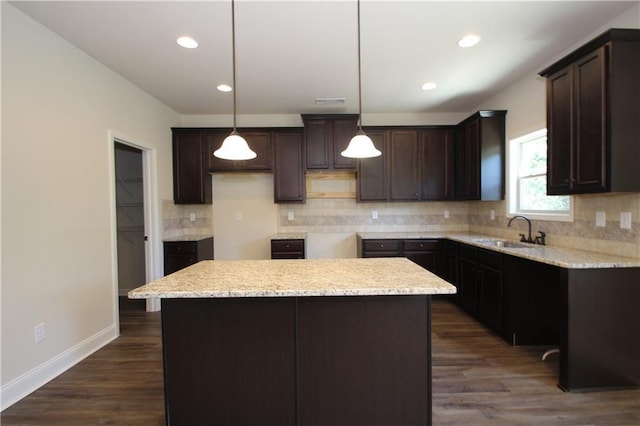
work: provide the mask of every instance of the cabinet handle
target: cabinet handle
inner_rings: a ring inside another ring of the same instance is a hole
[[[286,248],[290,248],[290,245],[288,244],[285,245]]]
[[[384,248],[384,244],[380,244],[380,248]]]
[[[420,248],[423,248],[423,244],[421,242],[419,245]]]

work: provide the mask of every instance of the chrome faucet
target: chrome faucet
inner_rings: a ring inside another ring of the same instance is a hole
[[[532,225],[530,220],[526,216],[520,215],[514,215],[508,222],[508,227],[510,227],[512,222],[517,218],[523,219],[527,222],[528,226],[528,238],[523,234],[519,234],[521,238],[520,241],[530,243],[542,245],[546,245],[546,233],[542,231],[538,231],[540,235],[532,239]]]

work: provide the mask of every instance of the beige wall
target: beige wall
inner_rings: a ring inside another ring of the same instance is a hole
[[[153,149],[156,160],[158,199],[171,198],[171,128],[180,122],[177,114],[4,1],[2,5],[2,205],[1,297],[2,349],[1,355],[3,408],[48,380],[117,335],[118,331],[113,254],[112,177],[109,130]],[[34,343],[34,325],[46,323],[46,340]]]

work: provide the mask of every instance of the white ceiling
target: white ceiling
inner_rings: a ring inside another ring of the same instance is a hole
[[[576,1],[490,2],[361,0],[362,91],[363,113],[467,112],[533,70],[538,71],[612,19],[636,5],[638,1]],[[233,94],[216,91],[216,84],[232,82],[231,27],[231,0],[217,1],[16,1],[12,4],[181,114],[231,114]],[[327,1],[304,1],[236,0],[237,109],[242,114],[357,113],[357,8],[355,0]],[[469,49],[457,48],[456,41],[469,31],[483,36],[479,45]],[[199,41],[200,47],[192,51],[176,45],[176,37],[189,34]],[[313,100],[322,97],[346,97],[348,102],[341,106],[317,106]],[[423,91],[420,87],[426,80],[439,83],[434,91]]]

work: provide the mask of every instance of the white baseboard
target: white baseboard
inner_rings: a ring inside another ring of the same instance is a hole
[[[81,342],[35,368],[0,387],[0,411],[4,410],[44,385],[70,368],[98,350],[118,337],[116,326],[113,324]]]

